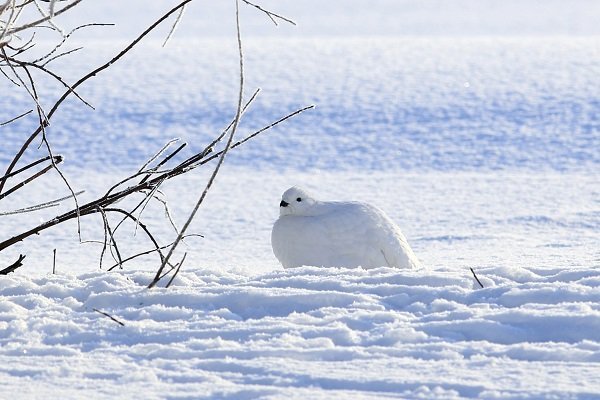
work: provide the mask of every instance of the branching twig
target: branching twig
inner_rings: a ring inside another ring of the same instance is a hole
[[[13,157],[0,180],[0,199],[6,196],[52,168],[56,169],[72,192],[71,197],[75,198],[75,208],[24,232],[0,242],[0,252],[24,239],[69,220],[77,218],[79,228],[79,217],[100,213],[104,223],[104,239],[100,262],[101,266],[107,248],[116,253],[112,256],[118,262],[108,270],[121,266],[126,262],[142,255],[157,252],[160,257],[160,266],[149,287],[154,287],[164,276],[171,275],[166,287],[170,286],[179,272],[187,254],[174,266],[169,261],[183,239],[189,236],[186,232],[215,181],[229,151],[284,121],[313,107],[305,107],[291,113],[238,141],[234,141],[242,116],[259,92],[255,92],[242,108],[245,76],[240,23],[240,0],[236,0],[236,11],[235,15],[239,56],[239,88],[235,116],[227,128],[201,151],[171,167],[159,170],[185,147],[185,142],[167,155],[168,150],[175,141],[170,141],[132,175],[115,184],[102,196],[81,206],[73,190],[56,165],[62,160],[59,156],[54,157],[46,133],[50,120],[68,96],[72,94],[84,102],[75,90],[81,85],[119,60],[160,24],[172,15],[178,15],[165,42],[169,40],[181,19],[185,6],[193,0],[184,0],[160,17],[109,61],[85,75],[70,86],[44,65],[68,52],[55,54],[72,33],[85,26],[78,27],[63,37],[63,41],[44,56],[32,62],[18,60],[14,54],[28,50],[33,37],[23,47],[11,46],[3,41],[9,35],[27,28],[27,24],[18,27],[13,24],[21,10],[16,11],[14,6],[8,10],[11,14],[4,31],[0,35],[0,49],[2,66],[7,65],[16,77],[15,84],[24,87],[35,102],[40,124],[27,138]],[[168,204],[157,195],[163,182],[190,171],[215,159],[216,163],[211,175],[182,229],[178,231],[169,213]],[[141,216],[148,204],[154,198],[164,205],[166,215],[177,233],[175,242],[161,247],[150,231],[141,221]],[[126,220],[132,221],[136,228],[140,227],[153,244],[153,249],[125,258],[118,248],[115,237],[117,229]],[[62,84],[66,89],[46,114],[42,109],[29,68],[35,68]],[[16,170],[17,164],[34,141],[40,135],[48,153],[47,157]],[[52,164],[4,193],[7,180],[48,159]],[[117,202],[135,193],[143,194],[144,198],[133,210],[113,207]],[[277,19],[294,24],[294,22],[246,0],[241,1],[262,11],[277,25]],[[59,14],[82,1],[73,0],[66,6],[54,13],[55,0],[48,0],[51,4],[44,18]],[[25,212],[57,205],[58,200],[22,209],[16,211]],[[108,213],[120,213],[124,218],[115,226],[109,224]],[[15,68],[22,68],[29,79],[29,85],[22,80]],[[227,137],[224,147],[218,152],[213,148]],[[0,14],[8,3],[0,1]],[[31,1],[47,1],[43,0],[22,0],[21,7]],[[50,20],[39,20],[32,23],[39,24]],[[137,183],[131,182],[138,177],[142,179]],[[164,255],[162,251],[168,248],[168,255]],[[5,124],[11,122],[27,114],[23,114]],[[122,188],[126,183],[132,186]],[[141,208],[136,217],[134,213]],[[11,52],[10,57],[5,50]],[[0,72],[6,74],[0,67]]]
[[[118,264],[121,269],[122,267],[122,258],[117,243],[105,212],[100,206],[98,209],[102,216],[104,227],[104,244],[100,258],[100,268],[102,267],[102,263],[104,254],[107,247],[107,239],[109,239],[113,246],[109,246],[111,253],[113,257]],[[112,251],[113,247],[116,254],[116,258]]]
[[[128,257],[122,260],[122,264],[124,264],[132,260],[145,255],[151,254],[158,251],[159,250],[163,250],[168,248],[172,246],[173,242],[162,246],[161,247],[143,251],[134,255]],[[186,239],[189,237],[199,237],[204,238],[204,236],[199,234],[188,234],[183,238]],[[120,265],[117,263],[107,269],[107,271],[111,271]]]
[[[242,111],[243,92],[244,84],[244,62],[240,29],[239,8],[239,0],[236,0],[236,21],[237,39],[239,55],[239,90],[236,114],[231,132],[225,148],[222,152],[219,160],[204,190],[174,243],[170,249],[157,272],[153,281],[149,284],[148,288],[154,287],[159,281],[161,274],[181,240],[187,229],[193,220],[200,206],[203,202],[217,175],[228,151],[231,147],[234,135],[237,129]]]
[[[95,76],[100,72],[108,68],[119,60],[141,41],[145,37],[164,21],[192,0],[184,0],[162,16],[152,24],[133,41],[114,57],[104,64],[90,72],[81,78],[66,91],[56,102],[47,115],[47,119],[49,120],[68,96],[78,87],[87,80]],[[28,147],[47,125],[47,121],[44,121],[45,126],[40,126],[28,137],[7,168],[5,175],[11,172]],[[66,7],[72,7],[82,0],[77,0]],[[0,181],[0,194],[4,187],[4,181]],[[66,6],[55,14],[57,15],[65,10]]]
[[[20,26],[7,30],[6,35],[12,35],[21,31],[37,26],[41,25],[43,23],[48,21],[54,16],[57,16],[67,11],[81,2],[83,0],[74,0],[73,2],[61,9],[55,12],[53,16],[47,16],[42,18]]]
[[[257,5],[246,0],[241,0],[246,4],[254,7],[266,14],[271,20],[275,25],[278,25],[276,19],[280,19],[281,20],[289,23],[293,25],[298,25],[292,20],[287,18],[267,10],[258,5]]]
[[[47,166],[43,169],[9,189],[5,192],[0,195],[0,200],[22,188],[27,184],[46,173],[50,170],[54,168],[57,163],[60,163],[63,157],[57,156],[57,162],[56,164]],[[50,160],[53,160],[53,157],[49,157]]]
[[[7,274],[15,271],[15,270],[23,265],[22,263],[23,259],[27,256],[23,255],[20,255],[17,261],[16,261],[12,264],[4,269],[0,270],[0,275],[7,275]]]
[[[185,11],[185,6],[180,9],[178,14],[169,32],[162,45],[164,48],[172,36],[180,22]]]

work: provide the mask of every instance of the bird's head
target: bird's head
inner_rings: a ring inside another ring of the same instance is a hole
[[[291,215],[301,216],[310,215],[310,209],[318,202],[304,190],[295,186],[290,188],[283,193],[281,202],[280,203],[280,216]]]

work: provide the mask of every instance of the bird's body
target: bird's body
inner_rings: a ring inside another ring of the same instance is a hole
[[[369,204],[360,202],[324,202],[315,200],[303,190],[293,187],[284,193],[280,206],[281,215],[274,225],[272,232],[272,245],[274,253],[284,268],[306,266],[375,268],[380,267],[415,268],[419,266],[419,262],[399,228],[382,210]]]

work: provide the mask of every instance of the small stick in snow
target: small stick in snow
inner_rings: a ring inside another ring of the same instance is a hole
[[[471,266],[470,269],[475,279],[482,289],[483,287],[484,289],[484,286],[479,279],[475,273],[475,272]]]
[[[53,265],[52,274],[56,274],[56,249],[54,249],[53,252]]]
[[[109,318],[115,322],[122,326],[125,326],[125,324],[114,317],[107,313],[102,311],[95,308],[93,308],[93,311],[97,312]]]

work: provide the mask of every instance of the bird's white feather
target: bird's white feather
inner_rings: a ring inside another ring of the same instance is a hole
[[[385,266],[401,268],[415,268],[421,265],[398,226],[380,209],[370,204],[359,202],[324,202],[316,200],[304,190],[293,186],[284,193],[280,207],[280,216],[273,226],[272,235],[272,245],[274,254],[285,268],[297,267],[305,265],[331,267],[354,267],[373,268]]]

